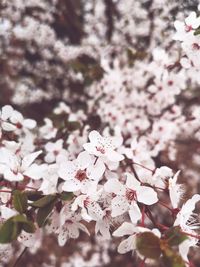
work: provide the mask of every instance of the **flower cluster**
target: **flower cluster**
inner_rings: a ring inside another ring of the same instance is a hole
[[[186,56],[181,59],[181,63],[183,67],[188,68],[194,67],[198,69],[199,69],[200,65],[199,66],[200,52],[200,36],[199,38],[200,30],[200,17],[197,17],[197,14],[193,11],[185,20],[184,22],[180,21],[175,21],[174,25],[177,31],[173,38],[176,40],[181,41],[181,45],[185,55]]]
[[[0,96],[0,260],[5,263],[12,254],[12,243],[16,240],[23,246],[37,250],[45,235],[53,233],[61,247],[70,239],[77,239],[81,233],[88,235],[92,233],[111,243],[115,237],[119,237],[118,253],[124,254],[134,250],[141,265],[156,262],[164,266],[174,267],[192,264],[188,255],[190,247],[196,247],[200,238],[198,231],[199,173],[200,110],[199,103],[200,18],[194,11],[183,21],[182,12],[176,10],[176,4],[171,1],[121,0],[115,1],[89,0],[84,5],[74,4],[73,0],[66,1],[12,0],[2,2],[0,26],[0,50],[4,56],[1,62],[3,73],[3,85]],[[178,17],[174,24],[176,31],[172,41],[170,25],[173,27],[172,15]],[[185,155],[191,157],[197,171],[191,170]],[[2,100],[5,92],[11,95],[11,101]],[[181,52],[175,40],[181,42]],[[76,22],[69,23],[72,16]],[[192,189],[190,193],[187,187],[188,183]],[[13,105],[4,105],[4,101]],[[31,114],[32,119],[25,118]]]
[[[4,106],[1,111],[1,126],[0,171],[1,176],[0,187],[0,206],[1,218],[0,237],[2,258],[7,258],[8,244],[16,239],[25,246],[32,247],[33,243],[37,244],[41,240],[44,233],[43,229],[58,236],[58,244],[63,247],[69,238],[77,239],[81,230],[89,235],[88,222],[94,222],[96,234],[100,234],[105,239],[109,239],[113,236],[130,236],[120,243],[118,248],[119,254],[134,250],[142,260],[154,260],[171,261],[175,254],[183,266],[188,261],[187,256],[190,247],[196,245],[199,238],[195,230],[198,224],[194,213],[195,205],[200,199],[200,195],[196,194],[180,207],[180,201],[184,192],[183,186],[179,184],[178,179],[180,171],[174,174],[172,170],[165,166],[153,169],[135,161],[135,157],[127,157],[134,144],[125,145],[122,136],[118,130],[113,136],[106,131],[102,135],[94,129],[88,134],[89,142],[79,137],[75,131],[68,132],[73,142],[66,143],[62,140],[53,141],[57,134],[63,133],[63,128],[56,128],[48,119],[44,126],[36,127],[36,122],[25,118],[10,106]],[[154,214],[159,205],[171,213],[170,225],[166,226],[156,218]],[[80,144],[80,150],[72,149],[74,143]],[[180,257],[174,250],[173,246],[179,246]],[[163,202],[162,198],[167,193],[168,201]],[[51,125],[51,131],[51,135],[47,134]],[[155,245],[156,250],[151,248],[151,244]],[[70,121],[66,124],[70,129]]]

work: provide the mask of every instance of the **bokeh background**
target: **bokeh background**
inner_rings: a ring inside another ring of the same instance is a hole
[[[152,58],[150,54],[153,48],[160,47],[170,53],[174,50],[180,54],[180,47],[172,40],[172,36],[175,31],[173,24],[176,19],[182,20],[192,11],[196,11],[199,4],[198,0],[85,0],[0,0],[0,106],[11,104],[25,116],[36,119],[40,126],[45,116],[51,118],[53,109],[62,101],[69,105],[74,113],[83,110],[86,115],[86,123],[90,125],[90,129],[101,130],[106,124],[99,115],[98,110],[99,101],[103,104],[104,98],[96,100],[98,105],[88,108],[91,101],[102,87],[106,86],[106,71],[103,66],[102,62],[104,58],[109,60],[110,69],[114,68],[117,59],[120,67],[134,68],[136,62],[148,64]],[[134,267],[138,266],[138,261],[131,253],[124,255],[120,255],[115,251],[119,240],[105,241],[91,233],[91,237],[81,234],[79,240],[70,240],[62,249],[58,246],[56,238],[52,236],[45,237],[40,247],[36,250],[27,251],[22,257],[18,266],[27,267],[51,267]],[[180,168],[186,170],[181,176],[181,182],[187,182],[187,189],[186,196],[196,192],[200,192],[199,174],[200,168],[199,162],[200,142],[191,134],[183,135],[175,141],[176,157],[175,161],[170,159],[167,149],[162,151],[155,159],[157,166],[166,165],[176,170]],[[190,107],[200,104],[200,97],[199,88],[193,86],[189,93],[179,95],[176,100],[183,108],[183,112],[187,113]],[[126,75],[122,83],[128,90],[129,78],[134,80],[141,79],[143,72],[138,71],[133,77]],[[114,87],[119,85],[118,77],[114,75],[108,79]],[[192,252],[193,262],[200,267],[198,253]],[[13,257],[11,265],[17,256],[19,251],[16,245],[16,253]],[[149,80],[141,86],[145,88]],[[96,92],[97,84],[101,84]]]

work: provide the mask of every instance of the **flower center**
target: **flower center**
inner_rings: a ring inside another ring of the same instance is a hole
[[[127,189],[126,192],[126,196],[127,200],[131,201],[136,199],[136,191],[135,191],[131,189]]]
[[[190,32],[192,29],[193,31],[193,29],[191,25],[187,25],[186,24],[185,29],[186,32]]]
[[[83,170],[78,170],[75,176],[75,178],[79,180],[80,181],[82,181],[86,179],[87,177],[86,172]]]
[[[198,43],[194,43],[193,42],[192,47],[194,50],[199,50],[200,48],[200,47]]]
[[[105,154],[105,148],[103,147],[96,147],[96,150],[103,154]]]

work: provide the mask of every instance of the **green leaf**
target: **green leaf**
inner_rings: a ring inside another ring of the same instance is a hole
[[[34,233],[35,231],[36,230],[33,222],[28,220],[24,215],[17,215],[11,218],[13,222],[18,224],[20,227],[20,229],[22,229],[27,232],[30,233]]]
[[[23,215],[17,215],[10,218],[13,222],[23,223],[26,223],[27,222],[27,218]]]
[[[0,243],[3,244],[9,243],[13,241],[14,240],[16,240],[18,236],[21,232],[21,226],[12,219],[15,217],[13,217],[4,222],[0,228]]]
[[[36,230],[34,223],[30,221],[26,221],[28,222],[22,224],[22,228],[25,232],[30,233],[34,233]]]
[[[64,201],[69,201],[73,199],[74,195],[72,192],[62,192],[60,195],[60,199]]]
[[[24,192],[26,195],[28,199],[28,200],[32,201],[36,201],[42,198],[43,197],[45,196],[42,195],[42,191],[35,191],[29,190],[31,191],[26,191]]]
[[[38,224],[39,227],[45,226],[44,225],[47,219],[54,207],[57,200],[58,199],[53,199],[55,200],[51,202],[46,206],[38,209],[36,220]]]
[[[181,244],[182,242],[188,238],[187,235],[182,233],[180,227],[178,226],[174,226],[176,227],[171,227],[165,234],[165,236],[168,242],[169,246],[177,246]]]
[[[28,206],[28,202],[27,195],[25,193],[18,190],[15,190],[13,196],[13,205],[14,207],[19,213],[23,213],[27,210]]]
[[[52,202],[57,199],[57,195],[49,195],[45,196],[36,201],[32,203],[31,202],[31,206],[35,207],[42,208],[46,206]]]
[[[162,261],[163,265],[163,266],[172,267],[185,267],[185,264],[183,260],[180,255],[176,252],[169,248],[167,248],[163,253]]]
[[[68,121],[66,125],[67,129],[70,131],[74,131],[78,129],[80,129],[81,126],[79,122],[77,121]]]
[[[200,28],[199,28],[195,30],[194,35],[199,35],[200,33]]]
[[[139,253],[145,257],[147,258],[154,259],[158,259],[160,256],[162,252],[161,248],[160,247],[160,239],[152,233],[150,232],[145,232],[137,235],[136,240],[136,247]]]

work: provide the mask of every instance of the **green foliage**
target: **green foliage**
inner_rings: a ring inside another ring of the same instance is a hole
[[[74,195],[72,192],[62,192],[60,195],[60,199],[64,201],[69,201],[73,199]]]
[[[165,236],[167,240],[169,245],[172,246],[177,246],[181,244],[182,242],[188,238],[185,234],[182,233],[180,227],[178,226],[174,226],[176,227],[171,227],[165,234]]]
[[[51,203],[55,201],[58,197],[57,195],[53,194],[52,195],[48,195],[44,196],[38,200],[33,202],[32,204],[31,202],[31,206],[39,208],[42,208],[47,206]]]
[[[54,207],[57,200],[56,197],[55,199],[51,199],[53,200],[46,205],[38,209],[36,220],[38,224],[39,228],[40,227],[44,226],[46,221],[48,217],[52,211]]]
[[[159,260],[162,265],[162,266],[173,267],[184,267],[185,265],[183,259],[173,247],[176,246],[180,245],[183,241],[187,239],[186,235],[182,233],[180,227],[175,226],[177,227],[172,227],[165,232],[165,233],[161,239],[154,235],[153,233],[149,232],[144,232],[137,235],[136,240],[136,247],[139,253],[145,257],[150,259]]]
[[[136,247],[139,253],[145,257],[151,259],[158,259],[161,255],[162,251],[160,247],[160,239],[152,233],[150,232],[143,232],[145,233],[138,234],[136,240]]]
[[[28,207],[28,199],[26,194],[25,193],[18,190],[15,190],[13,194],[13,205],[16,211],[17,211],[22,214],[22,213],[26,212],[26,211]]]
[[[36,201],[43,197],[42,192],[43,191],[34,191],[31,190],[23,192],[25,193],[28,199],[28,200],[32,201]]]
[[[183,260],[179,254],[175,251],[170,248],[166,249],[163,253],[162,262],[163,266],[172,267],[185,267],[185,264]]]
[[[194,33],[194,35],[200,35],[200,28],[197,28]]]
[[[29,221],[24,215],[19,214],[10,218],[1,225],[0,230],[0,243],[3,244],[9,243],[17,239],[21,232],[23,230],[29,233],[34,233],[35,231],[35,227],[33,223],[34,222]]]

